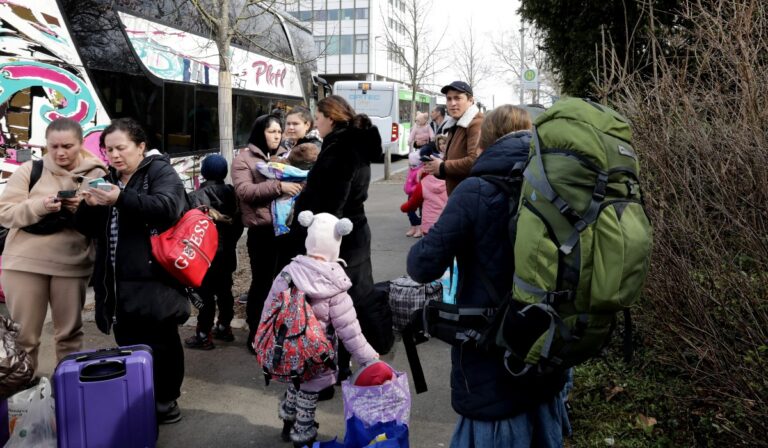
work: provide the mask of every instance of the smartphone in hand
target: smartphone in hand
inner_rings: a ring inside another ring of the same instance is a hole
[[[77,190],[59,190],[57,194],[57,198],[60,199],[70,199],[76,197],[77,193]]]

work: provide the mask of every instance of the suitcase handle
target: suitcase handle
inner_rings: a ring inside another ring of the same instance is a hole
[[[119,356],[128,356],[132,354],[133,350],[128,349],[116,348],[109,348],[107,349],[103,349],[79,355],[75,358],[75,362],[82,362],[114,357]]]
[[[124,376],[126,373],[126,368],[124,362],[116,360],[108,360],[90,364],[82,368],[80,372],[80,382],[95,382],[104,381]]]

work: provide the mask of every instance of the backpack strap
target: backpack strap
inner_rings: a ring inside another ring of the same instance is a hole
[[[419,394],[428,390],[423,370],[420,361],[416,345],[414,333],[411,324],[402,330],[402,338],[408,361],[410,367],[416,393]]]
[[[44,161],[41,159],[33,160],[31,169],[28,190],[29,192],[39,180],[42,174]]]
[[[598,175],[590,204],[584,216],[580,216],[571,205],[556,193],[549,182],[543,163],[541,148],[537,127],[534,125],[533,134],[535,153],[533,159],[524,172],[524,176],[531,186],[544,195],[573,225],[574,231],[559,249],[564,255],[569,255],[578,243],[580,233],[596,220],[602,203],[606,195],[609,173],[595,168],[591,168]],[[534,174],[534,165],[538,173]]]

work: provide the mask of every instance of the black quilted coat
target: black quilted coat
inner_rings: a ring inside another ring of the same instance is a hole
[[[160,233],[172,226],[188,208],[186,194],[180,177],[169,163],[167,156],[151,155],[144,158],[115,203],[119,213],[118,243],[114,270],[109,255],[109,243],[111,207],[87,205],[83,200],[76,214],[76,227],[83,233],[96,239],[96,257],[92,282],[95,294],[95,317],[98,328],[107,335],[115,317],[136,317],[160,321],[171,318],[181,324],[189,318],[190,303],[182,292],[182,286],[156,262],[151,255],[150,232],[155,230]],[[118,174],[111,167],[108,181],[117,185]]]

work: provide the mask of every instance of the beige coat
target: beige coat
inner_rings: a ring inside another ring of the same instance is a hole
[[[282,194],[279,180],[267,178],[256,170],[256,163],[261,162],[268,162],[269,160],[263,152],[253,144],[249,144],[248,148],[242,149],[232,163],[232,178],[241,211],[243,224],[247,227],[272,225],[271,202],[276,199]],[[285,148],[280,147],[275,155],[278,156],[286,152]]]
[[[30,192],[29,185],[32,162],[25,163],[11,176],[0,198],[0,225],[10,229],[2,256],[2,269],[65,277],[84,277],[91,274],[94,257],[93,246],[87,238],[74,229],[65,229],[50,235],[39,235],[28,233],[20,228],[39,222],[47,212],[43,202],[46,197],[56,195],[58,191],[78,189],[77,176],[84,176],[91,178],[103,177],[106,173],[106,168],[100,160],[89,153],[85,153],[78,167],[70,171],[58,166],[49,155],[44,156],[42,175]],[[82,183],[87,189],[87,181]]]
[[[463,180],[469,176],[471,168],[481,151],[479,145],[480,132],[484,114],[473,104],[458,121],[451,131],[443,167],[445,175],[440,177],[445,178],[447,192],[449,196],[454,188]]]

